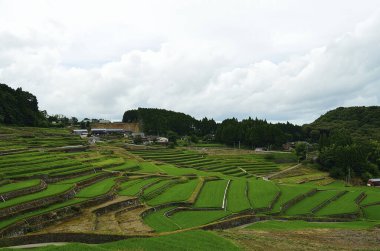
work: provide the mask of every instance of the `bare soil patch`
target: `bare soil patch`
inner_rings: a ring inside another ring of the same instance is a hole
[[[219,231],[218,234],[232,241],[245,250],[380,250],[380,229],[364,230],[321,229],[288,231],[265,231],[241,229],[236,228],[223,231]]]

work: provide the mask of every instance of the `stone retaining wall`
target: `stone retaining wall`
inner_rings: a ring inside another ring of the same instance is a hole
[[[176,184],[183,183],[183,181],[179,180],[173,180],[173,181],[155,190],[148,194],[144,195],[142,195],[142,199],[147,201],[157,196],[158,196],[164,192],[168,189],[176,185]]]
[[[76,146],[66,146],[53,148],[48,150],[48,152],[78,152],[85,151],[89,149],[89,146],[85,145],[80,145]]]
[[[137,197],[141,197],[143,195],[144,191],[145,190],[150,187],[160,182],[161,182],[161,180],[157,180],[157,181],[150,183],[146,185],[141,188],[137,195]]]
[[[80,211],[80,207],[70,206],[71,207],[66,207],[49,212],[39,215],[20,221],[5,228],[0,230],[0,234],[2,238],[7,237],[12,237],[17,236],[24,235],[30,232],[36,231],[44,228],[55,223],[69,219],[79,215]]]
[[[246,210],[236,213],[233,214],[222,218],[219,220],[227,220],[233,218],[239,217],[240,216],[255,215],[256,213],[254,209],[246,209]]]
[[[91,212],[94,213],[95,213],[96,216],[99,216],[107,213],[113,211],[120,209],[124,207],[135,206],[139,204],[139,202],[138,198],[132,198],[134,199],[129,199],[111,204],[104,207],[99,208]]]
[[[364,192],[361,192],[357,198],[355,199],[355,203],[359,205],[367,196],[368,195]]]
[[[89,186],[102,180],[115,176],[117,176],[117,173],[105,173],[98,175],[85,180],[81,181],[77,183],[77,186],[79,190],[84,188],[85,187]]]
[[[49,212],[34,216],[28,218],[10,225],[5,228],[0,230],[0,234],[3,238],[6,237],[23,235],[27,233],[42,229],[45,227],[70,218],[75,217],[80,215],[82,209],[98,205],[106,202],[116,197],[113,191],[108,193],[85,201],[80,203],[65,207],[50,211]]]
[[[180,207],[184,207],[191,206],[191,204],[186,202],[172,202],[174,203],[170,203],[159,205],[155,207],[150,208],[142,212],[140,215],[141,218],[145,218],[146,216],[159,210],[167,207],[171,207],[175,206]]]
[[[122,214],[126,212],[134,210],[139,208],[143,208],[145,206],[141,204],[139,204],[137,205],[128,207],[118,211],[115,214],[115,216],[118,217]]]

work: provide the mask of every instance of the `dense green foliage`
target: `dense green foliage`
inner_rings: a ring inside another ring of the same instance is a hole
[[[331,176],[337,178],[345,178],[349,179],[354,178],[359,178],[365,181],[373,177],[378,177],[380,173],[379,169],[380,165],[380,143],[376,141],[354,141],[346,131],[334,131],[328,136],[321,136],[320,147],[319,161],[322,170],[329,171]]]
[[[347,133],[351,135],[354,140],[373,139],[380,140],[380,106],[374,106],[366,107],[340,107],[336,109],[330,111],[320,117],[312,123],[308,125],[303,125],[309,137],[312,139],[319,140],[319,134],[344,129]]]
[[[340,107],[325,114],[312,123],[303,126],[308,139],[311,141],[319,144],[319,161],[322,170],[329,171],[332,177],[344,179],[348,181],[365,182],[370,178],[376,177],[380,176],[380,117],[380,107],[375,106],[369,107]]]
[[[46,124],[46,120],[42,113],[38,109],[38,103],[37,99],[34,95],[19,88],[15,90],[11,88],[4,84],[0,84],[0,123],[9,124],[20,125],[33,126],[44,125]]]
[[[254,119],[250,118],[239,121],[234,118],[224,120],[218,127],[216,135],[216,141],[230,145],[237,145],[240,141],[240,144],[250,147],[266,147],[270,148],[272,146],[279,147],[288,141],[297,141],[303,139],[302,127],[294,125],[289,123],[283,124],[280,123],[276,124],[269,123],[265,120]]]
[[[253,119],[250,118],[240,121],[234,118],[224,120],[221,124],[217,124],[213,119],[204,118],[201,120],[197,120],[187,114],[162,109],[146,108],[139,108],[136,110],[129,110],[124,113],[123,122],[139,122],[142,126],[145,133],[152,134],[163,134],[173,138],[173,133],[180,135],[191,135],[190,140],[196,144],[199,139],[196,137],[201,137],[206,141],[214,140],[214,133],[218,142],[230,145],[241,143],[241,144],[249,147],[266,146],[280,146],[288,141],[294,141],[301,140],[305,137],[301,126],[297,126],[290,123],[279,123],[275,124],[269,123],[265,120]],[[174,142],[176,140],[169,140]]]
[[[144,132],[151,134],[161,135],[166,133],[172,131],[180,135],[186,135],[190,134],[194,131],[194,127],[197,122],[194,118],[186,114],[162,109],[150,108],[139,108],[136,110],[129,110],[124,113],[123,118],[123,122],[140,122],[143,128]]]

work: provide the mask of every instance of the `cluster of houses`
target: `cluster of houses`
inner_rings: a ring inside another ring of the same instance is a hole
[[[79,135],[83,138],[88,136],[90,133],[92,137],[99,137],[109,135],[119,135],[122,137],[129,138],[140,144],[146,145],[155,144],[168,144],[169,142],[168,138],[164,137],[156,136],[151,135],[145,136],[145,134],[141,132],[133,132],[129,130],[122,129],[116,128],[92,128],[89,133],[87,129],[77,129],[72,131],[73,134]]]

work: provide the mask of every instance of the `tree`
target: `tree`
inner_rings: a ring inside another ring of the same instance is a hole
[[[143,142],[142,137],[140,135],[136,135],[133,140],[134,144],[142,144]]]
[[[40,126],[46,124],[46,118],[43,112],[38,111],[38,103],[37,99],[34,95],[19,88],[15,90],[8,86],[4,84],[0,84],[0,123],[27,126]]]
[[[89,133],[91,130],[91,125],[89,121],[88,120],[85,124],[85,130],[86,128]]]
[[[78,123],[78,119],[75,117],[71,117],[71,122],[73,125],[77,125]]]
[[[177,133],[172,131],[168,131],[167,133],[167,137],[170,143],[171,142],[175,144],[177,143],[178,135]]]
[[[303,142],[300,142],[296,143],[295,147],[295,151],[297,156],[300,162],[301,161],[306,159],[307,149],[307,143]]]

